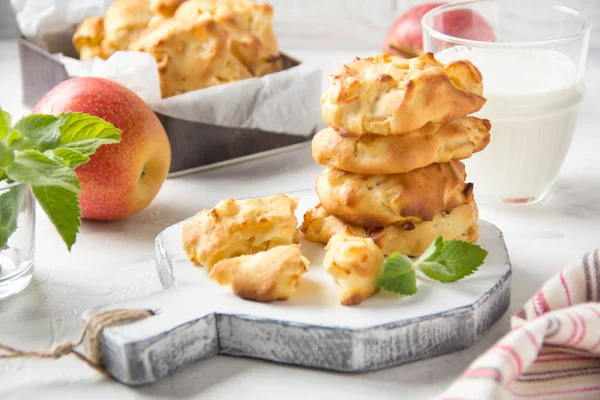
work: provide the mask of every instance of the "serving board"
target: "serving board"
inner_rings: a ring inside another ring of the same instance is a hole
[[[283,363],[344,372],[365,372],[439,355],[468,347],[481,337],[509,307],[511,268],[502,233],[494,225],[481,220],[479,244],[490,253],[477,273],[456,283],[446,284],[420,279],[418,293],[409,297],[381,291],[358,306],[346,307],[339,304],[339,290],[334,281],[323,269],[324,245],[301,240],[301,251],[312,263],[289,301],[270,303],[258,303],[237,298],[228,287],[219,285],[209,279],[206,270],[191,263],[180,245],[183,221],[166,229],[156,239],[156,253],[157,269],[164,291],[151,296],[92,310],[86,316],[113,308],[147,308],[158,312],[155,316],[133,323],[105,329],[103,359],[110,374],[123,383],[134,385],[150,383],[173,372],[182,366],[218,354],[253,357]],[[311,190],[291,193],[300,199],[297,215],[300,222],[304,212],[318,202],[316,194]]]

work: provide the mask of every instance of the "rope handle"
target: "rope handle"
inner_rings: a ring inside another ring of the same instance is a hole
[[[51,359],[57,359],[72,354],[95,370],[107,377],[110,377],[105,370],[101,363],[101,346],[102,342],[101,335],[104,328],[124,323],[140,320],[155,315],[154,311],[142,309],[115,309],[96,314],[89,319],[84,326],[78,338],[75,342],[69,342],[55,346],[47,350],[37,351],[22,351],[6,345],[0,344],[0,350],[5,353],[0,355],[0,359],[28,358]],[[87,335],[88,358],[82,353],[75,349],[82,344]]]

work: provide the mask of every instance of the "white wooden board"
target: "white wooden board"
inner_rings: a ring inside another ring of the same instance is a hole
[[[240,355],[317,368],[353,372],[369,371],[454,351],[472,345],[505,312],[509,304],[511,267],[501,232],[490,223],[480,221],[480,245],[490,253],[477,273],[456,283],[446,284],[420,279],[418,294],[409,297],[381,291],[358,306],[348,307],[340,305],[338,289],[334,281],[323,269],[324,245],[301,241],[301,251],[312,262],[292,298],[285,302],[259,303],[236,298],[229,287],[220,286],[208,278],[206,269],[190,263],[181,246],[182,222],[168,228],[156,238],[157,269],[165,291],[152,296],[94,310],[89,313],[124,307],[148,308],[159,312],[156,316],[137,322],[105,330],[105,360],[110,373],[120,381],[134,385],[149,383],[169,374],[185,364],[217,354]],[[300,222],[305,211],[317,203],[316,194],[311,190],[291,193],[299,198],[298,217]]]

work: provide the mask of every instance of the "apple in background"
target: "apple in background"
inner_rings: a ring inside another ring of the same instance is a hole
[[[447,3],[437,2],[439,3],[427,3],[413,7],[395,20],[388,31],[384,45],[384,51],[393,53],[407,57],[413,57],[423,54],[421,18],[430,10]]]
[[[421,20],[424,15],[432,9],[445,4],[439,3],[426,3],[412,8],[395,20],[387,34],[384,46],[384,51],[391,52],[406,57],[414,57],[423,54],[423,44]],[[483,41],[496,41],[492,26],[481,16],[473,11],[461,9],[447,12],[434,20],[434,27],[445,34],[459,38]]]
[[[171,154],[170,145],[165,131],[159,120],[147,104],[132,91],[113,81],[95,77],[81,77],[65,81],[49,91],[38,103],[32,112],[56,115],[70,111],[90,114],[104,119],[123,131],[120,143],[101,146],[88,162],[77,167],[75,171],[81,183],[81,191],[79,198],[83,218],[106,220],[120,219],[141,211],[154,199],[166,178],[170,166]]]

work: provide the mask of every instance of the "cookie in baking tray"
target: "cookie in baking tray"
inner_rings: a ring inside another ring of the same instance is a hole
[[[188,0],[179,7],[173,17],[179,20],[191,22],[202,16],[209,15],[225,28],[231,36],[232,52],[244,65],[253,76],[261,76],[282,70],[282,63],[278,48],[277,40],[272,25],[273,9],[268,3],[258,3],[242,0]]]
[[[189,23],[183,23],[174,19],[165,20],[155,26],[131,45],[131,50],[149,53],[156,61],[160,80],[161,96],[165,98],[191,91],[253,77],[246,68],[231,52],[229,36],[223,27],[210,17],[206,17]]]

